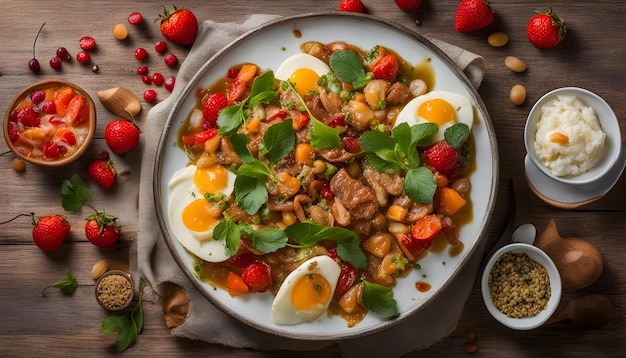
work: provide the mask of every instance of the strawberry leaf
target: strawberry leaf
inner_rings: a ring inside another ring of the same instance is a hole
[[[62,206],[67,211],[76,211],[82,207],[85,203],[90,201],[93,195],[91,191],[84,182],[81,177],[77,175],[74,175],[69,179],[62,181],[61,192]]]
[[[103,321],[101,327],[101,334],[106,335],[117,334],[115,341],[116,347],[120,352],[125,350],[133,344],[143,329],[144,319],[144,315],[142,305],[142,301],[143,291],[145,287],[145,282],[141,280],[139,291],[139,299],[131,304],[131,305],[119,313],[108,315]]]

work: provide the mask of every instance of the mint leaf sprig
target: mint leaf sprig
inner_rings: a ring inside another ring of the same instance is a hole
[[[230,135],[234,133],[241,124],[245,122],[249,110],[261,104],[266,104],[276,100],[278,96],[278,92],[274,90],[274,75],[271,70],[262,74],[255,79],[251,87],[250,94],[239,104],[229,106],[222,109],[219,114],[217,122],[218,128],[218,133],[222,135]]]
[[[61,187],[61,199],[64,210],[69,211],[78,211],[86,202],[92,207],[91,201],[93,194],[89,187],[84,182],[80,176],[76,175],[72,175],[71,178],[63,181]]]
[[[374,79],[374,75],[370,72],[366,73],[363,67],[362,61],[359,55],[355,52],[351,50],[341,50],[333,53],[329,58],[329,63],[330,67],[337,77],[343,82],[351,84],[356,89],[364,88],[370,81]]]
[[[142,304],[143,291],[145,287],[145,282],[141,279],[139,290],[139,297],[137,301],[133,301],[128,307],[116,314],[109,314],[103,321],[101,327],[101,334],[106,335],[117,334],[115,341],[115,345],[120,352],[124,351],[136,341],[143,328],[144,322],[144,314]]]
[[[78,283],[75,277],[69,268],[67,269],[66,278],[63,280],[55,283],[45,288],[42,292],[42,296],[45,297],[45,291],[49,288],[58,288],[63,294],[68,295],[74,293],[78,285]]]
[[[393,292],[391,288],[370,282],[366,280],[362,280],[363,284],[362,299],[363,304],[367,309],[384,317],[392,317],[398,315],[398,310],[397,303],[393,297]]]

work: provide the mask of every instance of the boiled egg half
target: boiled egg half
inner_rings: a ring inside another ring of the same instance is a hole
[[[276,295],[272,307],[272,319],[276,325],[294,325],[315,320],[326,311],[334,293],[341,270],[339,264],[328,256],[322,255],[310,259],[304,262],[287,276]]]
[[[311,55],[303,53],[299,53],[286,58],[274,73],[275,78],[279,80],[288,80],[293,83],[296,90],[302,97],[310,90],[316,91],[318,79],[331,71],[328,65],[321,60]]]
[[[211,262],[221,262],[228,258],[225,252],[225,240],[218,241],[213,239],[213,231],[215,227],[221,220],[221,210],[215,207],[218,203],[207,201],[205,194],[225,195],[229,196],[234,190],[235,175],[220,164],[216,164],[205,168],[199,168],[193,164],[175,172],[170,181],[168,187],[169,196],[168,211],[171,229],[177,240],[188,250],[201,259]]]
[[[423,123],[436,123],[440,128],[433,138],[433,142],[444,141],[444,133],[446,129],[457,123],[463,123],[467,125],[471,131],[474,117],[473,105],[469,99],[461,95],[455,93],[444,91],[432,91],[414,98],[408,102],[398,115],[394,127],[402,123],[406,123],[410,126]]]

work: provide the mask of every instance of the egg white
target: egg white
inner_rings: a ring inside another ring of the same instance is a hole
[[[332,72],[326,63],[311,55],[303,53],[299,53],[291,56],[284,60],[274,74],[276,79],[283,80],[288,80],[293,73],[299,69],[304,68],[308,68],[315,72],[318,76],[322,76],[327,73]]]
[[[194,174],[196,170],[196,165],[190,165],[175,172],[168,185],[169,196],[168,211],[169,220],[172,231],[176,239],[189,251],[201,259],[210,262],[219,262],[229,259],[225,252],[225,244],[224,240],[219,241],[213,240],[213,227],[203,232],[192,231],[187,228],[183,222],[182,217],[182,211],[190,203],[195,200],[203,197],[194,183]],[[236,175],[227,170],[227,185],[223,192],[227,196],[233,192],[235,176]]]
[[[438,131],[433,138],[433,142],[444,141],[444,133],[446,129],[457,123],[465,123],[471,131],[474,115],[472,102],[467,98],[461,95],[455,93],[444,91],[432,91],[416,97],[409,101],[398,115],[394,125],[394,127],[402,123],[406,123],[410,126],[423,123],[428,123],[428,121],[418,115],[418,109],[426,101],[438,98],[442,99],[448,102],[456,111],[456,123],[452,122],[448,122],[440,125]]]
[[[310,259],[304,262],[286,277],[274,299],[272,306],[272,318],[275,324],[280,325],[294,325],[314,320],[320,317],[326,310],[329,304],[332,299],[341,270],[339,265],[332,259],[328,256],[322,255]],[[316,273],[325,277],[331,287],[330,297],[324,305],[320,305],[311,310],[301,310],[293,306],[291,302],[291,298],[295,284],[304,276],[311,273]]]

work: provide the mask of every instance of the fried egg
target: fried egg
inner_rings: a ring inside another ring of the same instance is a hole
[[[473,105],[469,99],[461,95],[455,93],[443,91],[432,91],[419,96],[409,101],[398,115],[394,127],[404,122],[411,126],[422,123],[434,123],[440,126],[432,141],[436,142],[444,140],[444,133],[446,129],[457,123],[463,123],[467,125],[471,131],[474,116]]]
[[[286,58],[275,72],[275,78],[281,80],[288,80],[291,82],[295,83],[295,89],[302,97],[310,90],[316,91],[318,79],[331,71],[328,65],[319,59],[311,55],[303,53],[299,53]]]
[[[276,325],[293,325],[315,320],[325,312],[333,296],[341,270],[339,264],[328,256],[322,255],[310,259],[304,262],[287,276],[276,295],[272,307],[272,319]]]
[[[225,242],[213,240],[213,231],[215,227],[221,220],[221,210],[215,210],[214,206],[218,204],[207,201],[205,194],[225,195],[229,196],[234,190],[235,175],[220,164],[216,164],[210,167],[199,168],[193,164],[177,171],[172,177],[168,186],[169,194],[168,213],[171,227],[175,237],[185,248],[201,259],[211,262],[220,262],[228,258],[225,252]]]

